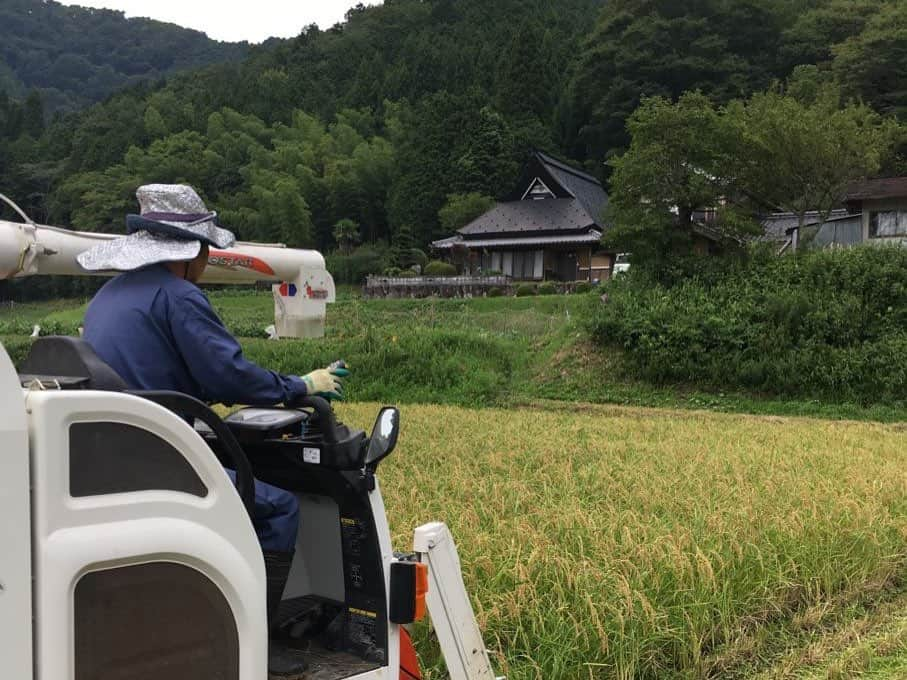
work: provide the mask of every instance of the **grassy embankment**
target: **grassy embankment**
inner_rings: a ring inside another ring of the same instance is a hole
[[[250,358],[281,371],[301,373],[342,356],[355,368],[347,391],[351,399],[407,403],[451,403],[469,406],[534,404],[542,400],[573,401],[659,407],[889,421],[905,420],[907,406],[882,403],[868,406],[808,399],[786,400],[761,395],[677,386],[658,387],[633,378],[620,354],[595,349],[579,322],[587,315],[588,306],[600,304],[596,295],[460,300],[360,300],[345,291],[338,303],[329,306],[326,339],[272,342],[263,338],[263,328],[274,321],[269,293],[213,292],[212,299],[231,331],[240,336]],[[20,306],[0,312],[0,337],[17,360],[25,353],[33,323],[41,323],[43,332],[75,333],[84,310],[79,301],[58,301]]]

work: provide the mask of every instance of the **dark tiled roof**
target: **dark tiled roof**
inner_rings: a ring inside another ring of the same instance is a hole
[[[846,201],[858,201],[870,199],[877,199],[907,197],[907,177],[894,177],[860,181],[850,185],[846,193]]]
[[[559,199],[527,200],[498,203],[491,209],[457,231],[468,239],[475,236],[495,234],[521,234],[533,235],[540,233],[566,231],[578,231],[595,226],[596,222],[589,214],[578,199]]]
[[[542,152],[536,152],[536,156],[549,172],[565,190],[578,200],[586,211],[597,224],[601,224],[603,212],[608,202],[608,197],[601,184],[595,177],[570,166]]]

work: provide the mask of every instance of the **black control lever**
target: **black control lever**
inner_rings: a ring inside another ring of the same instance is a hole
[[[311,407],[317,415],[319,424],[321,427],[323,438],[326,443],[337,443],[336,422],[335,416],[329,401],[321,397],[315,396],[305,396],[293,402],[293,408],[298,408]]]

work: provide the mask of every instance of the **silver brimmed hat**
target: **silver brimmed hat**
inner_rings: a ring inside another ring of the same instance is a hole
[[[78,255],[76,259],[82,268],[88,271],[129,271],[160,262],[183,261],[190,260],[197,256],[203,242],[219,248],[228,248],[236,242],[233,233],[217,225],[217,213],[209,210],[192,186],[182,185],[150,184],[139,187],[136,193],[140,207],[140,215],[127,215],[127,236],[104,242]]]

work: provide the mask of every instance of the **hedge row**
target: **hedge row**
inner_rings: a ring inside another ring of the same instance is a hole
[[[761,254],[739,263],[716,262],[707,264],[690,277],[669,287],[652,282],[641,270],[609,283],[607,300],[589,319],[590,330],[599,345],[622,348],[641,377],[657,383],[682,383],[729,389],[739,388],[780,395],[869,403],[907,400],[907,248],[866,246],[847,250],[822,251],[780,258]]]

